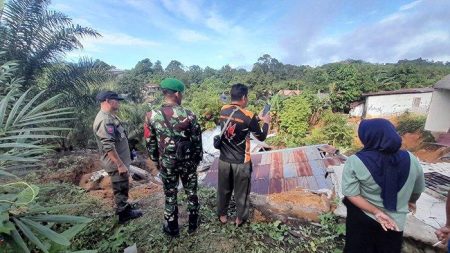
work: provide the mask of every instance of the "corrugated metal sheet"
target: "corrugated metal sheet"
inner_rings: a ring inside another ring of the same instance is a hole
[[[338,155],[334,155],[337,150],[328,145],[315,145],[288,149],[276,150],[265,152],[255,153],[251,155],[253,166],[251,191],[260,194],[267,194],[278,193],[291,190],[298,187],[314,190],[325,189],[332,189],[332,184],[330,178],[325,178],[326,168],[332,165],[339,165],[344,162],[342,157]],[[218,181],[218,159],[216,159],[207,174],[204,180],[204,184],[210,186],[217,187]]]
[[[427,188],[436,194],[440,195],[439,197],[443,198],[447,197],[447,191],[445,190],[444,189],[450,186],[450,178],[438,172],[427,172],[429,173],[424,173],[425,179],[426,188]]]

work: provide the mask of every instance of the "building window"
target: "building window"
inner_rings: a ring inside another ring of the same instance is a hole
[[[421,98],[420,97],[416,97],[414,98],[413,99],[413,107],[418,108],[420,106]]]

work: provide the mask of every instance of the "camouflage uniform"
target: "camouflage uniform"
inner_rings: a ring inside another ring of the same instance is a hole
[[[179,178],[181,178],[182,183],[188,198],[188,210],[191,215],[198,215],[199,207],[199,203],[197,195],[197,175],[196,168],[202,157],[201,129],[194,114],[181,106],[174,104],[165,104],[160,108],[147,113],[145,121],[144,132],[146,142],[146,146],[151,160],[157,164],[160,170],[160,174],[163,182],[165,195],[166,196],[164,218],[168,221],[176,221],[178,217],[177,197]],[[190,140],[192,145],[192,157],[184,160],[177,160],[175,156],[175,140],[181,139]],[[172,125],[174,136],[172,136],[172,132],[166,123],[162,112],[164,112],[168,121]]]
[[[107,154],[109,151],[116,150],[119,157],[128,169],[131,163],[130,153],[127,134],[120,121],[115,115],[104,112],[100,110],[97,115],[93,124],[93,128],[98,146],[101,153],[101,163],[103,168],[111,176],[112,185],[117,211],[119,213],[125,210],[128,205],[128,195],[129,187],[128,174],[123,175],[119,175],[117,166],[110,159]]]

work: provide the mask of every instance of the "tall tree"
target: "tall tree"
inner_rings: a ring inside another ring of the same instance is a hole
[[[3,13],[0,17],[0,50],[5,51],[7,59],[12,60],[17,60],[21,65],[21,71],[25,79],[24,87],[32,85],[32,81],[39,70],[58,59],[66,52],[81,48],[82,46],[80,39],[84,37],[97,37],[101,34],[90,28],[73,24],[71,19],[63,13],[54,11],[47,10],[51,0],[8,0],[4,6]]]
[[[153,66],[153,73],[158,74],[163,74],[164,72],[164,70],[162,66],[160,61],[158,59]]]
[[[138,62],[134,68],[134,74],[139,75],[143,75],[147,76],[152,74],[153,72],[152,66],[153,66],[152,62],[147,58],[144,59]]]

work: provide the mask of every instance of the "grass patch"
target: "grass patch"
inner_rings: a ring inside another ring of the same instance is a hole
[[[162,193],[156,193],[142,200],[140,204],[144,213],[144,217],[131,221],[124,225],[118,225],[113,209],[104,205],[101,201],[90,197],[82,188],[69,184],[51,184],[42,186],[43,191],[39,201],[43,205],[61,205],[77,203],[81,205],[64,212],[76,215],[82,215],[95,219],[72,240],[71,249],[75,251],[81,249],[93,249],[107,253],[122,252],[125,247],[136,244],[140,252],[296,252],[342,252],[343,243],[342,226],[334,216],[330,214],[322,219],[320,225],[305,224],[289,225],[283,224],[279,221],[267,222],[251,222],[238,229],[233,224],[221,225],[217,220],[216,211],[216,197],[215,190],[200,187],[199,196],[201,203],[201,217],[202,223],[198,231],[192,235],[187,235],[185,203],[185,194],[179,193],[181,237],[173,239],[166,236],[161,231],[163,213],[164,197]]]

